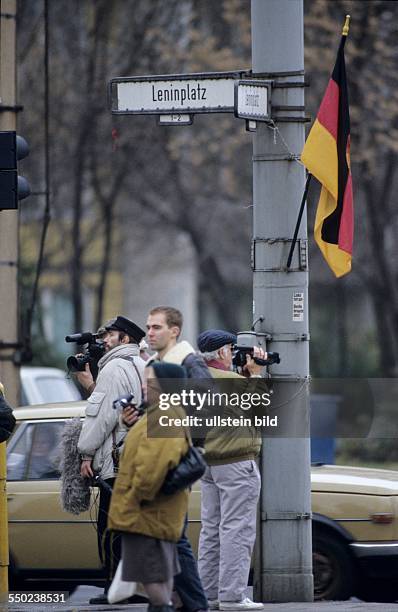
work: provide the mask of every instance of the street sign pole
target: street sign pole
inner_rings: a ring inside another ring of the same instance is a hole
[[[109,101],[112,115],[157,115],[160,125],[190,125],[196,113],[233,113],[246,121],[246,129],[254,132],[253,178],[254,236],[252,247],[252,265],[254,273],[254,293],[253,318],[259,326],[255,328],[259,345],[271,333],[270,349],[281,353],[281,365],[271,366],[273,378],[285,386],[284,397],[290,398],[293,421],[295,407],[300,403],[306,419],[308,415],[308,281],[306,223],[302,223],[291,265],[287,272],[286,263],[295,226],[297,208],[305,182],[304,169],[297,161],[304,142],[304,110],[303,21],[302,0],[252,0],[252,29],[253,71],[113,78],[109,85]],[[311,601],[313,597],[310,506],[310,464],[309,439],[278,439],[263,441],[260,553],[255,574],[256,599],[264,601]]]
[[[254,276],[253,320],[264,317],[255,330],[271,333],[270,350],[280,353],[282,363],[269,367],[273,378],[283,390],[291,409],[292,419],[302,414],[308,423],[309,334],[308,329],[308,276],[306,218],[301,224],[298,240],[290,269],[285,269],[298,209],[305,182],[305,170],[297,161],[304,143],[304,84],[303,11],[302,0],[252,0],[252,51],[253,77],[261,77],[273,80],[272,125],[257,122],[253,140],[253,229],[252,264]],[[260,507],[260,530],[256,560],[255,585],[256,599],[263,601],[313,601],[311,534],[310,465],[310,439],[292,438],[264,439],[262,455],[262,489]]]

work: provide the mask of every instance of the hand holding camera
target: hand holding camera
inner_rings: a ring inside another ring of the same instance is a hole
[[[86,362],[84,371],[75,371],[75,375],[78,382],[87,392],[91,393],[95,384],[90,368],[89,364]],[[76,357],[77,358],[83,357],[83,354],[77,354]]]
[[[253,354],[247,353],[246,356],[246,363],[242,369],[244,373],[247,372],[251,376],[261,376],[264,366],[264,361],[266,364],[268,356],[267,353],[259,347],[255,346],[253,349]]]
[[[121,418],[123,423],[128,427],[130,427],[135,424],[140,417],[144,414],[144,409],[142,406],[138,407],[134,402],[134,397],[133,393],[118,399],[113,402],[113,408],[117,410],[121,410]]]

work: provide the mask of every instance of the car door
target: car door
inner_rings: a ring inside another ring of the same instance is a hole
[[[21,423],[7,450],[8,491],[9,543],[12,560],[19,570],[82,570],[99,568],[95,523],[96,515],[96,506],[95,497],[98,489],[94,489],[91,511],[75,516],[62,511],[60,503],[60,477],[58,469],[59,452],[58,448],[64,420],[33,420]]]

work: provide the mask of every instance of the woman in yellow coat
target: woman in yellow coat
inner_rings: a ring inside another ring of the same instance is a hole
[[[189,490],[182,490],[172,495],[164,495],[160,491],[169,470],[177,466],[189,447],[189,433],[185,428],[176,426],[160,427],[158,417],[166,413],[160,410],[158,404],[161,391],[161,378],[185,379],[185,370],[178,365],[156,362],[146,369],[146,384],[148,411],[131,429],[127,436],[112,496],[109,514],[108,528],[122,532],[123,580],[141,582],[146,590],[150,603],[149,612],[168,612],[172,610],[171,597],[174,575],[180,573],[176,545],[182,533],[184,520],[188,507]],[[167,417],[182,418],[185,414],[181,407],[169,407]]]

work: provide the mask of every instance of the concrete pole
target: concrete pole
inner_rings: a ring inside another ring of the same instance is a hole
[[[307,234],[305,213],[302,220],[298,241],[290,270],[285,269],[305,182],[305,169],[296,161],[304,145],[304,93],[303,0],[252,0],[252,59],[254,76],[260,73],[274,82],[272,93],[273,118],[279,133],[257,122],[253,151],[253,196],[254,212],[252,264],[254,273],[254,320],[263,315],[265,320],[256,327],[256,331],[269,332],[272,337],[267,349],[280,352],[281,363],[270,368],[272,376],[289,402],[293,419],[296,414],[308,424],[308,388],[309,366]],[[311,538],[310,461],[310,439],[293,438],[264,438],[262,457],[262,490],[260,506],[260,532],[255,579],[255,596],[262,601],[313,601],[313,589]]]
[[[18,226],[19,218],[17,210],[6,211],[0,211],[0,382],[4,384],[5,394],[9,403],[13,406],[19,405],[19,367],[13,362],[16,348],[2,349],[1,343],[18,343],[18,318],[19,314],[18,301]],[[1,11],[0,34],[0,131],[16,130],[16,113],[13,109],[16,103],[16,0],[0,0]],[[2,110],[1,106],[6,107],[11,110]]]

